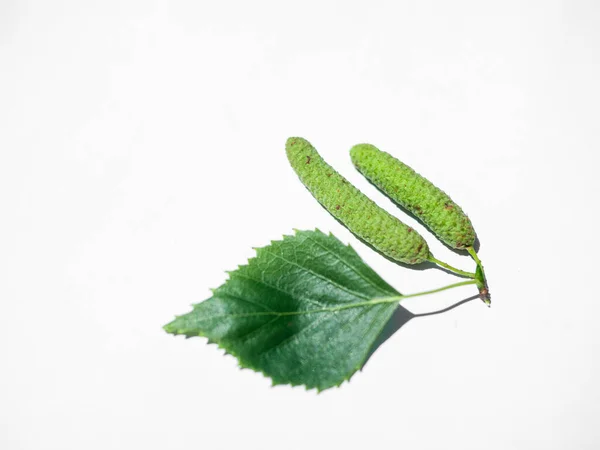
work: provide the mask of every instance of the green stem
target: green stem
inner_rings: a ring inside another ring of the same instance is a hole
[[[432,255],[430,255],[428,259],[430,261],[453,272],[466,277],[474,279],[476,278],[476,274],[474,273],[463,271],[452,266],[437,259]]]
[[[293,316],[310,314],[314,313],[335,312],[353,308],[370,306],[378,304],[391,303],[396,303],[406,298],[421,296],[439,292],[461,286],[476,284],[476,280],[469,280],[430,290],[412,294],[387,297],[377,297],[371,300],[360,302],[346,304],[338,306],[321,308],[317,309],[300,311],[265,311],[236,314],[224,314],[221,316],[213,316],[210,318],[225,317],[231,318],[235,317],[239,318],[244,317],[271,316]],[[164,327],[168,330],[169,324]]]
[[[466,249],[468,252],[473,258],[477,265],[482,266],[482,264],[476,252],[472,246],[466,248]]]
[[[377,298],[367,303],[371,304],[376,303],[387,303],[397,301],[408,298],[421,296],[435,293],[454,288],[462,286],[475,284],[478,282],[475,280],[470,280],[456,283],[439,288],[434,289],[417,293],[390,297]]]

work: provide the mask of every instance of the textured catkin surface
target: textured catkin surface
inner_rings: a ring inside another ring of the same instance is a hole
[[[350,151],[352,161],[356,168],[367,178],[395,201],[411,212],[423,222],[441,240],[453,248],[462,249],[473,245],[475,240],[475,232],[469,218],[462,210],[447,194],[399,160],[369,144],[360,144],[353,147]]]
[[[303,183],[312,194],[331,214],[345,225],[348,229],[382,253],[397,261],[409,264],[416,264],[426,261],[429,255],[429,250],[427,244],[421,235],[381,208],[356,188],[323,160],[311,144],[303,138],[293,137],[287,140],[286,151],[289,161]]]

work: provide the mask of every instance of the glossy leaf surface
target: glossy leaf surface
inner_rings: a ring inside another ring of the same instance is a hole
[[[343,244],[336,237],[317,231],[299,231],[257,251],[256,257],[229,274],[229,280],[213,292],[212,297],[194,306],[192,311],[176,319],[164,327],[167,332],[178,335],[206,337],[237,358],[241,366],[262,372],[273,380],[273,384],[303,385],[321,390],[340,384],[362,367],[379,335],[397,307],[396,302],[376,303],[374,299],[401,295],[365,264],[352,248]]]

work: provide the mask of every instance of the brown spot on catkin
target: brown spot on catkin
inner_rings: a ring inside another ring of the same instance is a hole
[[[447,210],[451,210],[453,209],[453,205],[446,203],[445,202],[444,208]]]
[[[422,208],[418,205],[414,205],[413,208],[418,214],[422,214],[423,212],[422,213]]]
[[[332,175],[332,173],[328,173],[327,176],[327,177],[331,177]]]
[[[408,229],[409,234],[410,233],[414,231],[413,230],[410,226]]]
[[[336,208],[334,209],[339,210],[341,206],[340,205],[336,205]]]
[[[421,242],[417,248],[417,253],[420,252],[423,246],[423,242],[422,244]]]
[[[306,156],[307,159],[306,164],[309,164],[311,160],[311,157],[310,156]]]

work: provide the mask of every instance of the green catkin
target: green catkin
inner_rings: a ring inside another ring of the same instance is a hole
[[[462,210],[447,194],[399,160],[369,144],[360,144],[353,147],[350,151],[351,158],[354,165],[364,176],[396,202],[412,213],[424,223],[439,239],[451,247],[457,249],[466,249],[473,246],[475,239],[475,232],[469,218]]]
[[[391,259],[408,264],[417,264],[428,260],[431,255],[426,242],[420,234],[384,210],[367,197],[325,162],[310,143],[304,139],[297,137],[287,139],[286,146],[286,151],[289,161],[303,183],[316,199],[337,219],[357,236]]]

